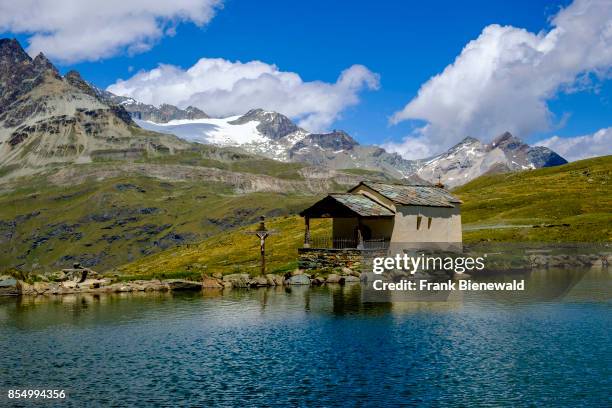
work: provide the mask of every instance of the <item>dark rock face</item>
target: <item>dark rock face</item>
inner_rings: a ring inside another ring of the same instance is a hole
[[[42,54],[37,57],[36,64],[22,48],[16,39],[0,39],[0,120],[2,120],[2,115],[20,96],[25,94],[35,87],[40,81],[48,61]]]
[[[110,92],[96,88],[95,90],[99,97],[108,103],[113,104],[125,110],[130,117],[135,119],[149,121],[157,123],[166,123],[173,120],[186,120],[205,119],[210,117],[206,113],[196,107],[189,106],[183,110],[173,105],[167,104],[163,104],[158,107],[148,104],[138,102],[131,98],[122,96],[115,95]]]
[[[185,115],[185,119],[199,119],[208,118],[209,116],[203,111],[196,107],[190,105],[186,108],[184,109]]]
[[[173,105],[167,104],[162,104],[158,109],[158,115],[160,122],[167,122],[172,120],[183,119],[193,120],[194,119],[209,118],[204,112],[197,108],[190,106],[187,109],[183,110]]]
[[[504,132],[504,133],[494,138],[491,143],[491,148],[498,147],[505,149],[512,150],[517,149],[523,146],[525,144],[521,140],[515,137],[509,132]],[[478,139],[470,138],[469,139],[477,140]],[[468,139],[467,137],[464,141]]]
[[[33,61],[34,69],[37,72],[41,74],[47,72],[49,73],[58,79],[61,77],[58,71],[42,52],[37,55]]]
[[[45,56],[41,53],[33,60],[23,49],[16,39],[0,39],[0,114],[7,110],[11,104],[15,102],[18,97],[27,93],[41,82],[44,75],[49,75],[57,79],[61,78],[57,70]]]
[[[40,211],[36,211],[28,214],[19,215],[11,220],[3,221],[5,220],[0,220],[0,245],[7,245],[15,236],[17,231],[17,227],[21,224],[31,219],[40,215],[41,213]]]
[[[252,109],[244,115],[229,123],[238,125],[247,123],[251,121],[259,121],[259,124],[256,129],[262,134],[269,137],[274,140],[277,140],[301,129],[290,120],[290,119],[283,115],[275,112],[269,112],[262,109]]]
[[[540,146],[530,146],[507,131],[494,139],[489,146],[489,150],[496,148],[500,148],[509,156],[521,162],[518,163],[536,168],[547,167],[565,164],[568,162],[556,153],[548,148]]]
[[[77,71],[71,70],[64,77],[66,81],[83,92],[92,96],[97,97],[98,96],[94,89],[90,85],[90,84],[85,81]]]
[[[137,126],[133,120],[132,117],[126,110],[123,106],[119,105],[111,105],[110,109],[112,113],[128,125],[135,126]]]
[[[160,123],[166,123],[172,120],[177,120],[186,119],[191,120],[196,119],[209,118],[203,111],[191,106],[184,110],[169,104],[163,104],[158,107],[140,103],[126,103],[119,106],[123,107],[135,118]]]
[[[346,132],[334,130],[334,132],[322,134],[310,134],[303,139],[302,141],[295,145],[293,150],[298,150],[307,145],[316,145],[325,149],[331,149],[335,151],[342,150],[349,150],[358,145],[358,143],[349,135]]]
[[[530,161],[537,167],[549,167],[561,165],[568,163],[567,160],[562,157],[555,152],[550,149],[546,147],[540,146],[531,147],[527,154]]]

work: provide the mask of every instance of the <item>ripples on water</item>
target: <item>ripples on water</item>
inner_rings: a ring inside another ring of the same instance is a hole
[[[359,286],[308,288],[301,287],[232,291],[207,291],[202,294],[141,294],[10,299],[0,300],[0,349],[3,357],[0,372],[1,406],[8,388],[64,388],[69,395],[66,405],[219,406],[390,406],[407,405],[430,406],[611,406],[611,353],[610,274],[606,272],[573,273],[561,272],[528,274],[526,294],[467,294],[458,302],[431,303],[362,304]]]

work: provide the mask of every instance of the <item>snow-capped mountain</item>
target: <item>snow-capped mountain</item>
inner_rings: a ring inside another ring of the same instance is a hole
[[[351,136],[341,130],[328,133],[311,133],[297,126],[288,118],[281,114],[261,109],[253,109],[243,115],[219,119],[212,118],[189,120],[173,120],[166,123],[157,123],[135,119],[138,125],[146,129],[158,132],[173,134],[188,141],[225,146],[239,147],[249,152],[282,161],[303,162],[332,169],[358,168],[381,171],[394,177],[401,178],[416,171],[415,162],[403,159],[397,154],[389,153],[379,147],[359,145]]]
[[[451,148],[446,152],[425,161],[418,169],[416,173],[419,177],[429,181],[438,181],[438,176],[442,183],[450,187],[461,185],[483,174],[515,171],[554,166],[567,163],[567,161],[550,149],[538,146],[534,147],[528,145],[508,132],[497,137],[489,144],[485,144],[475,138],[467,137],[462,141]]]
[[[290,148],[309,134],[306,131],[296,126],[287,118],[279,114],[258,109],[250,111],[245,115],[222,118],[205,118],[189,120],[188,119],[172,120],[166,123],[157,123],[150,121],[135,119],[136,123],[143,128],[163,133],[173,134],[188,141],[227,147],[239,147],[249,152],[282,161],[290,161]]]
[[[137,124],[143,128],[162,133],[173,134],[188,141],[227,147],[238,147],[251,153],[286,162],[301,162],[330,169],[358,169],[379,171],[396,178],[405,178],[413,175],[432,183],[440,181],[450,187],[459,186],[485,173],[516,171],[557,165],[567,163],[564,159],[551,150],[544,147],[531,147],[509,133],[501,134],[488,145],[474,138],[468,137],[442,154],[423,160],[408,160],[395,153],[390,153],[377,146],[361,145],[344,131],[336,130],[329,133],[311,133],[299,127],[283,114],[261,109],[253,109],[243,115],[224,118],[184,118],[165,121],[143,120],[141,113],[132,110],[131,114]],[[110,96],[122,99],[121,106],[149,106],[124,97]]]

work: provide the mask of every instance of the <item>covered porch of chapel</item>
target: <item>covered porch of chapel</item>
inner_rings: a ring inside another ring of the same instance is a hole
[[[363,195],[346,193],[347,194],[331,194],[300,213],[304,220],[304,241],[303,248],[324,249],[357,249],[361,250],[374,249],[382,249],[388,246],[393,230],[395,214],[392,210]],[[318,218],[325,218],[332,219],[332,229],[331,234],[324,236],[311,236],[310,221]]]

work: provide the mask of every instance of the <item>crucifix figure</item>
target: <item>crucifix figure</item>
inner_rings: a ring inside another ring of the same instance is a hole
[[[252,235],[256,235],[260,240],[261,269],[261,276],[265,275],[265,267],[266,269],[265,260],[265,240],[271,235],[277,234],[275,230],[268,230],[265,226],[265,217],[261,215],[260,219],[260,223],[258,227],[255,231],[250,231],[246,234]]]

